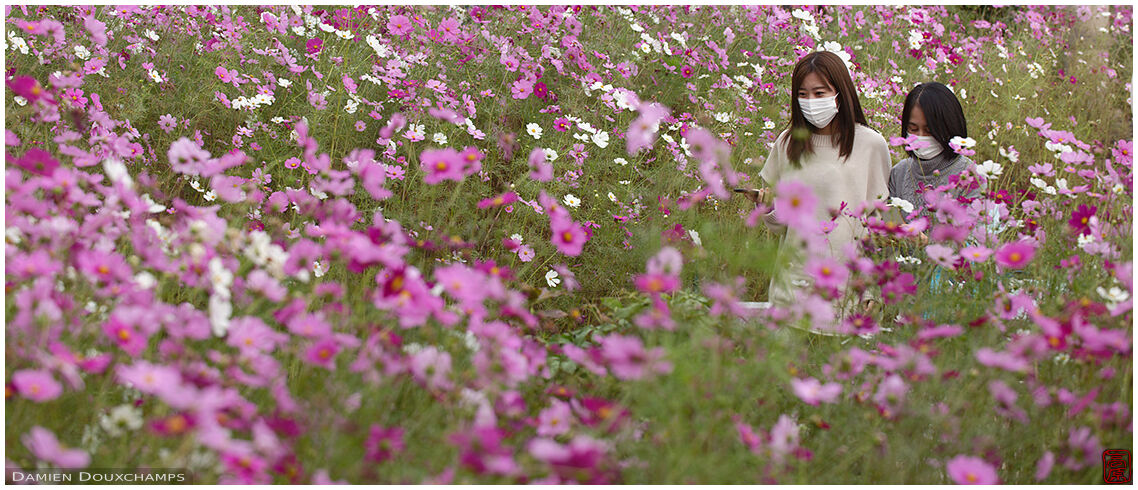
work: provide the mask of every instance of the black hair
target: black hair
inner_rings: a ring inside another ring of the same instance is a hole
[[[946,86],[938,82],[927,82],[916,85],[908,94],[905,101],[901,117],[901,136],[906,138],[909,134],[908,124],[914,106],[919,106],[924,114],[929,132],[933,138],[943,146],[944,150],[956,156],[956,152],[949,146],[949,141],[955,137],[967,137],[966,119],[961,104],[952,91]],[[915,158],[915,153],[909,150],[908,155]]]
[[[839,148],[839,157],[846,158],[852,153],[857,123],[868,126],[867,120],[862,110],[856,87],[843,60],[832,52],[823,51],[806,54],[798,61],[792,72],[791,87],[791,106],[789,128],[786,134],[787,154],[791,163],[796,167],[800,166],[801,155],[813,152],[810,135],[817,129],[804,118],[798,102],[797,94],[807,76],[812,73],[816,73],[837,92],[838,113],[835,117],[836,129],[830,139]]]

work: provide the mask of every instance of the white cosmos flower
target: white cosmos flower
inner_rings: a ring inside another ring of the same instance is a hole
[[[510,239],[518,243],[522,243],[523,239],[522,235],[515,233],[510,236]]]
[[[614,163],[620,164],[621,166],[625,166],[629,163],[626,159],[618,157],[614,159]]]
[[[548,162],[553,162],[557,160],[559,156],[557,152],[552,149],[548,148],[544,148],[545,155]]]
[[[148,74],[153,81],[157,83],[162,83],[163,79],[159,72],[155,69],[150,69],[152,70],[149,70]]]
[[[526,127],[527,133],[535,139],[540,139],[544,130],[536,123],[529,123]]]
[[[608,192],[608,198],[613,202],[617,202],[617,198],[616,197],[612,192]]]
[[[596,132],[592,137],[592,141],[600,148],[605,148],[608,146],[610,138],[608,133],[604,131]]]
[[[726,112],[719,112],[714,114],[714,119],[719,122],[724,123],[729,122],[731,118],[730,113]]]
[[[330,267],[330,264],[324,264],[318,260],[313,262],[313,272],[315,277],[319,278],[326,274]]]
[[[973,138],[956,136],[950,140],[950,144],[955,144],[961,147],[966,148],[971,148],[975,146],[976,142]]]
[[[277,83],[282,87],[288,88],[287,87],[291,86],[292,82],[290,80],[283,78],[277,78]]]
[[[546,280],[548,285],[552,288],[557,287],[560,283],[559,275],[556,270],[550,269],[545,275]]]
[[[346,40],[352,39],[354,37],[353,33],[349,30],[342,31],[338,30],[334,33],[340,38]]]
[[[74,48],[74,53],[76,57],[83,60],[87,60],[90,56],[90,51],[82,45],[76,45]]]
[[[442,145],[446,145],[448,140],[445,134],[437,132],[433,134],[432,139],[436,144]]]
[[[1029,180],[1033,185],[1039,188],[1048,194],[1055,195],[1057,192],[1055,187],[1047,185],[1045,181],[1037,177],[1034,177]]]
[[[232,306],[227,296],[223,297],[222,295],[215,294],[210,296],[209,303],[209,314],[212,333],[218,337],[224,337],[228,329],[232,312]]]
[[[579,207],[581,200],[575,196],[571,194],[567,194],[563,199],[564,205],[575,208]]]
[[[14,100],[18,106],[24,106],[27,104],[27,100],[21,96],[16,95],[15,97],[14,95]]]
[[[216,200],[217,196],[216,192],[211,189],[210,191],[206,192],[203,196],[203,198],[207,201],[211,202]]]
[[[107,175],[111,182],[121,182],[125,187],[129,189],[133,188],[133,182],[125,165],[122,161],[112,158],[110,158],[103,161],[103,166],[105,174]]]
[[[1128,292],[1118,287],[1113,286],[1108,290],[1100,286],[1096,288],[1096,291],[1105,299],[1110,303],[1109,308],[1112,309],[1119,304],[1127,300],[1130,296]]]
[[[900,208],[903,212],[907,214],[913,211],[914,205],[910,202],[904,199],[894,197],[890,199],[888,204],[891,206]]]
[[[697,246],[702,246],[701,238],[698,232],[694,230],[689,229],[688,232],[689,236],[694,244]]]
[[[991,179],[1002,174],[1003,170],[1001,165],[991,160],[985,160],[982,164],[977,166],[977,171],[986,178]]]
[[[133,431],[139,429],[143,423],[141,410],[129,404],[124,404],[114,408],[107,414],[101,415],[99,422],[100,426],[112,437],[117,437],[124,434],[124,428]]]

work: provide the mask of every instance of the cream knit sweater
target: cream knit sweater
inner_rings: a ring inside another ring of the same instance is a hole
[[[829,135],[812,135],[813,152],[802,155],[799,169],[791,165],[783,142],[786,132],[779,136],[759,175],[773,190],[781,180],[798,180],[811,188],[818,199],[817,219],[822,222],[831,221],[831,210],[836,211],[845,201],[847,212],[865,201],[889,198],[887,183],[892,164],[886,141],[880,134],[866,126],[858,125],[851,154],[845,159],[839,157],[839,148],[832,143]],[[802,241],[791,232],[787,232],[780,241],[779,255],[786,255],[791,265],[778,271],[770,284],[769,300],[775,305],[786,306],[796,301],[795,289],[807,287],[812,283],[803,270]],[[845,263],[844,246],[863,237],[866,232],[861,224],[849,217],[839,217],[835,228],[826,235],[829,256]],[[770,228],[779,232],[784,228],[773,224],[773,210],[764,220]]]

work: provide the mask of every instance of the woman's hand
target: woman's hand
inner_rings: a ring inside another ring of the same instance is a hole
[[[757,205],[767,203],[770,196],[769,189],[764,188],[760,189],[748,189],[743,191],[742,194]]]

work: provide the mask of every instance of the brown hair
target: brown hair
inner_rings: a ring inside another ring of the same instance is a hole
[[[834,143],[839,149],[839,156],[846,158],[852,151],[856,128],[856,124],[868,125],[860,104],[856,89],[843,60],[835,54],[825,51],[809,53],[799,60],[792,73],[790,122],[784,144],[787,144],[787,154],[791,163],[798,167],[801,155],[813,152],[810,136],[816,128],[807,121],[802,114],[797,95],[807,75],[817,73],[836,90],[838,111],[833,122],[837,124],[835,132],[831,136]]]

